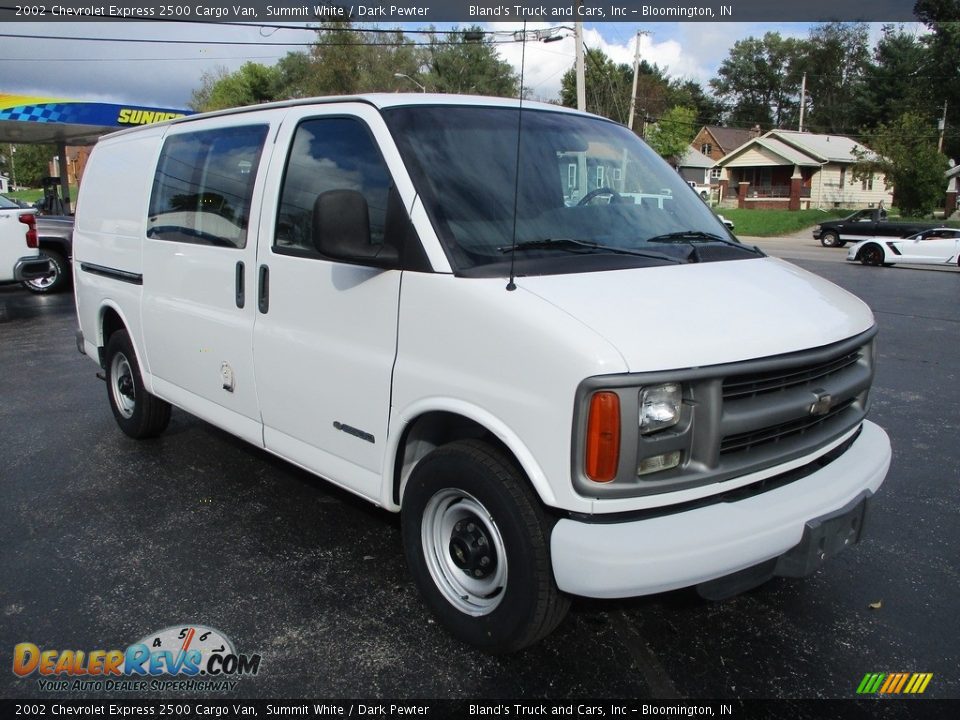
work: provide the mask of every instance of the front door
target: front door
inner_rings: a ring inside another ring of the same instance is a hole
[[[259,305],[254,331],[256,373],[266,448],[366,497],[379,498],[390,406],[392,373],[396,347],[401,271],[349,264],[326,257],[317,249],[313,228],[315,203],[320,194],[336,189],[361,192],[367,203],[372,243],[384,242],[388,200],[393,192],[391,176],[373,133],[387,134],[381,118],[372,107],[360,103],[346,107],[293,109],[286,117],[277,138],[277,148],[290,148],[272,164],[261,221],[261,237],[257,263]]]

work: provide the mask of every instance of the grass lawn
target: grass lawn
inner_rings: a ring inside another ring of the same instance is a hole
[[[718,209],[722,215],[735,223],[735,233],[739,236],[747,236],[768,237],[792,234],[811,227],[821,222],[849,215],[852,211],[848,209],[842,209],[823,211],[814,209],[797,211],[777,210]]]

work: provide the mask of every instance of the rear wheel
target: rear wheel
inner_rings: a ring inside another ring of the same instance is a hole
[[[883,265],[884,255],[883,250],[876,245],[872,244],[866,246],[859,251],[859,259],[863,265],[878,266]]]
[[[562,620],[570,604],[554,583],[549,552],[551,519],[543,512],[520,470],[500,451],[482,441],[458,441],[434,450],[415,467],[404,494],[401,514],[404,549],[413,579],[428,606],[446,629],[461,640],[492,653],[513,652],[533,644],[551,632]]]
[[[106,346],[105,356],[107,375],[107,390],[110,406],[117,423],[128,436],[139,439],[157,436],[164,431],[170,421],[171,409],[169,404],[147,392],[144,386],[138,363],[128,333],[124,330],[118,330],[110,336]]]
[[[57,250],[47,249],[42,249],[39,257],[49,259],[51,273],[42,277],[22,282],[24,287],[33,293],[42,294],[50,294],[58,292],[67,288],[71,282],[70,266],[64,255]]]

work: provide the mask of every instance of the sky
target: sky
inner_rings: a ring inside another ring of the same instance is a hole
[[[185,109],[204,72],[214,71],[220,66],[236,71],[247,59],[269,65],[290,51],[304,50],[316,34],[302,29],[269,29],[206,24],[106,23],[16,23],[6,23],[0,32],[22,37],[0,37],[0,93],[29,95]],[[641,38],[641,57],[666,69],[671,77],[694,79],[705,86],[737,40],[775,30],[785,36],[807,37],[809,23],[689,23],[586,23],[583,41],[588,48],[600,48],[617,63],[632,64],[637,31],[650,32]],[[562,75],[574,62],[574,39],[570,37],[554,43],[527,42],[524,81],[535,99],[549,100],[558,98]],[[520,72],[521,43],[498,44],[498,52]],[[487,23],[485,29],[508,33],[521,27],[517,24]],[[880,23],[871,24],[872,40],[880,36]],[[527,30],[549,27],[548,23],[528,23]],[[189,44],[169,44],[170,39],[193,41]],[[97,41],[66,39],[72,37],[91,37]],[[153,40],[147,43],[120,40]],[[223,44],[234,42],[263,44]]]

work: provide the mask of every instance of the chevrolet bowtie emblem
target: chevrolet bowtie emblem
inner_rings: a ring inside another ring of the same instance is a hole
[[[821,416],[825,415],[830,411],[832,403],[832,395],[821,389],[812,390],[817,400],[809,406],[809,414],[816,416]]]

